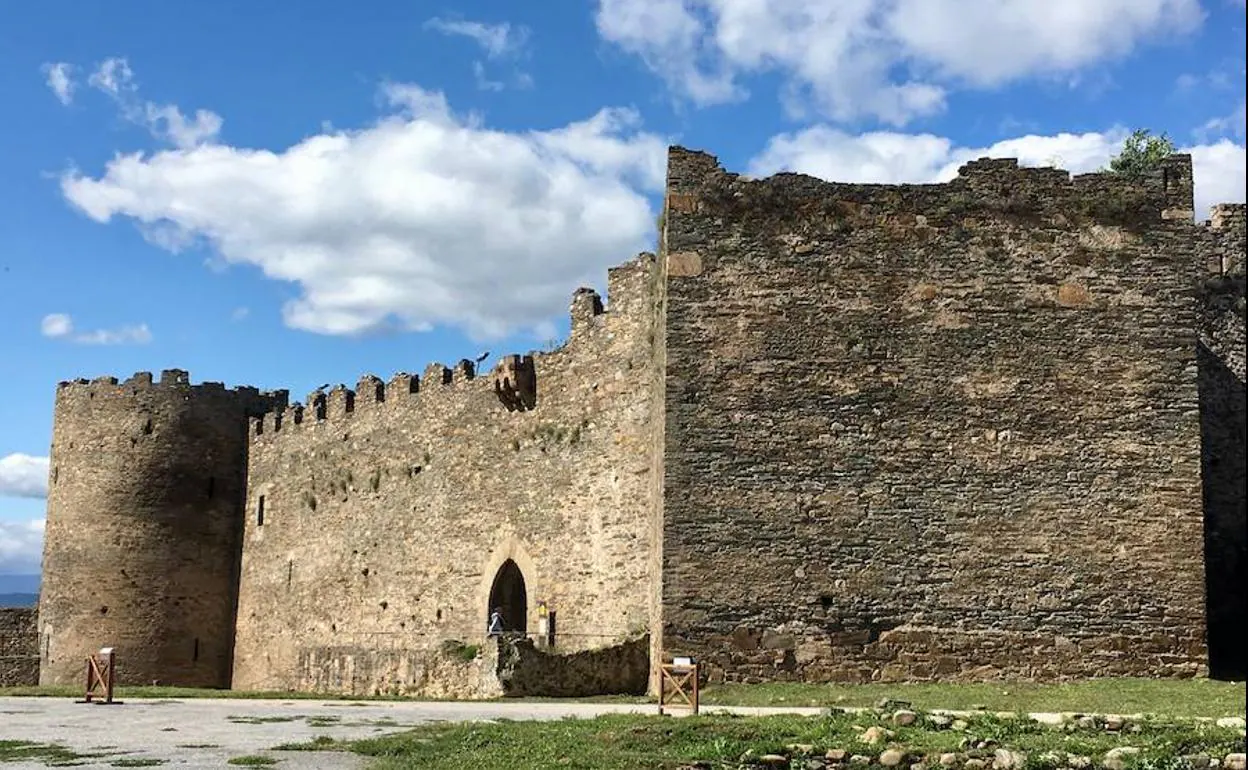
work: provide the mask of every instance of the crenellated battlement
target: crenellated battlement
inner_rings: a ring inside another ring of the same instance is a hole
[[[649,295],[655,275],[656,255],[646,252],[623,264],[608,270],[607,283],[610,306],[606,305],[597,290],[583,286],[574,292],[569,309],[571,328],[569,339],[552,353],[506,354],[496,362],[486,377],[481,377],[473,360],[462,359],[452,366],[438,362],[430,363],[419,376],[403,371],[393,374],[387,382],[372,373],[361,375],[353,389],[344,384],[312,391],[303,402],[283,403],[280,408],[252,419],[250,432],[255,438],[323,424],[331,424],[378,410],[404,410],[448,398],[465,398],[493,394],[484,402],[505,412],[525,412],[537,408],[539,370],[544,356],[567,355],[578,345],[592,344],[597,335],[608,328],[611,319],[649,310]]]
[[[354,389],[339,383],[327,391],[320,389],[311,391],[303,403],[283,404],[281,408],[251,419],[251,433],[255,436],[266,436],[299,427],[334,422],[382,409],[399,410],[436,400],[479,392],[494,393],[506,411],[532,408],[536,401],[536,377],[533,356],[513,354],[503,357],[494,367],[488,380],[477,377],[475,362],[463,358],[451,368],[439,363],[431,363],[420,376],[403,372],[396,373],[386,382],[372,373],[361,375]]]
[[[178,369],[162,370],[157,381],[149,371],[139,371],[122,381],[114,376],[101,376],[90,379],[83,378],[58,382],[57,397],[61,399],[83,396],[90,398],[130,398],[143,395],[158,397],[162,395],[176,395],[180,397],[214,396],[239,399],[243,401],[248,412],[256,414],[285,407],[289,394],[287,390],[263,390],[247,384],[228,388],[221,382],[209,381],[191,385],[189,372]]]

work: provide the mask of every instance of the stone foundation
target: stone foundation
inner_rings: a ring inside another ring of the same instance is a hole
[[[650,645],[649,635],[610,647],[564,654],[553,654],[537,650],[531,640],[498,641],[498,657],[497,677],[506,696],[582,697],[609,694],[645,694],[648,686]]]
[[[434,649],[369,649],[349,646],[306,649],[300,653],[298,681],[283,683],[274,689],[358,695],[393,695],[432,699],[483,700],[501,697],[543,696],[550,697],[580,697],[605,694],[645,694],[649,675],[649,635],[611,647],[560,654],[541,651],[528,639],[495,639],[476,646],[450,639]]]
[[[1111,636],[1070,637],[1036,632],[979,631],[973,632],[911,627],[875,633],[868,630],[814,635],[764,629],[742,628],[730,636],[711,639],[701,657],[710,682],[812,681],[863,682],[1026,680],[1046,681],[1107,676],[1188,677],[1206,675],[1206,667],[1198,662],[1203,640],[1184,635],[1160,633],[1145,637]]]
[[[435,699],[483,700],[501,696],[503,692],[496,675],[498,651],[492,644],[475,648],[451,640],[437,649],[368,649],[360,647],[326,647],[306,649],[301,652],[299,663],[300,678],[290,690],[360,695],[393,695]]]
[[[0,608],[0,687],[15,686],[33,686],[39,683],[39,642],[37,630],[37,608]]]

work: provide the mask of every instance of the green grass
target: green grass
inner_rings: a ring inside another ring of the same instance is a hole
[[[1107,750],[1131,745],[1143,751],[1132,760],[1132,767],[1159,768],[1181,755],[1202,752],[1218,757],[1244,749],[1243,732],[1206,723],[1139,723],[1139,731],[1109,732],[1101,727],[1073,728],[1045,726],[1027,719],[980,715],[967,718],[964,730],[942,726],[925,716],[912,726],[895,727],[880,713],[834,713],[819,717],[792,716],[750,717],[719,715],[673,718],[638,715],[608,715],[592,719],[539,722],[511,721],[428,725],[399,734],[341,743],[322,737],[310,744],[281,747],[287,750],[346,749],[375,759],[370,770],[469,770],[508,770],[521,767],[598,770],[673,769],[699,762],[714,770],[757,766],[754,761],[768,753],[789,757],[788,767],[803,767],[807,757],[822,757],[830,748],[877,757],[886,748],[902,748],[913,762],[924,760],[932,767],[943,751],[990,758],[997,747],[1027,753],[1029,770],[1050,770],[1058,765],[1056,758],[1043,756],[1045,752],[1064,752],[1092,758],[1098,768]],[[884,725],[891,732],[885,741],[873,745],[862,741],[865,729]]]
[[[115,767],[149,767],[163,765],[169,761],[165,759],[144,757],[135,757],[131,758],[122,758],[112,761],[111,765]]]
[[[97,755],[82,754],[62,746],[54,744],[40,744],[15,740],[0,740],[0,763],[24,761],[42,761],[48,764],[54,763],[62,765],[78,760],[90,758]]]
[[[1208,717],[1241,716],[1245,714],[1245,684],[1199,679],[1095,679],[1061,683],[1040,684],[1027,682],[875,684],[828,684],[775,683],[752,685],[719,685],[705,688],[700,695],[703,704],[757,706],[824,706],[869,707],[886,698],[905,701],[920,709],[971,710],[982,708],[993,711],[1109,713],[1118,714],[1152,713],[1178,717]]]
[[[243,766],[266,766],[276,764],[278,760],[272,757],[261,755],[245,755],[231,758],[227,760],[227,764]]]
[[[313,718],[303,715],[283,715],[263,716],[241,715],[228,715],[226,718],[229,722],[237,724],[252,724],[285,723],[303,720]],[[316,717],[319,719],[337,719],[334,717]]]

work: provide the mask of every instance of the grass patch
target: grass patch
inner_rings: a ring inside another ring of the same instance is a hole
[[[151,767],[166,764],[168,760],[158,758],[142,757],[135,757],[131,758],[122,758],[114,761],[110,764],[115,767]]]
[[[1159,723],[1140,721],[1123,730],[1109,731],[1100,723],[1047,726],[1028,719],[978,715],[960,721],[921,713],[912,725],[895,726],[887,713],[876,712],[845,713],[836,710],[821,717],[792,716],[749,717],[722,715],[676,718],[639,715],[608,715],[590,719],[425,725],[409,732],[342,743],[323,738],[291,747],[320,750],[343,748],[375,759],[372,770],[416,770],[422,768],[449,770],[508,770],[521,767],[591,768],[595,770],[672,769],[698,764],[708,769],[761,767],[765,754],[785,757],[784,767],[802,768],[809,759],[822,758],[829,749],[875,757],[892,747],[903,752],[907,762],[937,766],[941,753],[958,753],[963,761],[969,758],[986,759],[989,768],[998,748],[1027,754],[1026,768],[1040,770],[1063,766],[1068,756],[1088,757],[1091,766],[1100,767],[1107,751],[1126,746],[1140,748],[1131,765],[1142,768],[1200,752],[1217,757],[1244,749],[1243,732],[1205,722]]]
[[[211,749],[220,748],[220,744],[208,743],[189,743],[185,744],[178,744],[176,748],[189,749]]]
[[[262,755],[243,755],[245,756],[234,757],[227,760],[227,764],[242,766],[266,766],[275,764],[279,761],[275,758]]]
[[[304,715],[284,715],[262,716],[238,715],[228,715],[227,721],[237,724],[253,724],[284,723],[297,721],[307,719],[315,719],[332,720],[336,717],[308,717]]]
[[[329,736],[316,736],[313,740],[306,742],[281,744],[273,747],[272,750],[277,751],[320,751],[343,750],[343,746],[337,741]]]
[[[907,701],[922,709],[973,710],[980,708],[995,711],[1114,713],[1153,713],[1179,717],[1243,716],[1245,712],[1245,684],[1201,679],[1106,679],[1044,684],[1025,682],[879,684],[806,684],[802,683],[732,684],[708,686],[702,690],[702,701],[709,705],[774,706],[842,706],[869,707],[886,698]],[[401,695],[360,695],[266,691],[254,692],[196,688],[152,687],[124,687],[117,690],[118,699],[228,698],[232,699],[317,700],[336,705],[364,706],[370,702],[415,700]],[[71,687],[0,687],[0,696],[81,697],[81,688]],[[519,702],[653,703],[647,696],[618,695],[571,699],[532,698],[510,699]],[[466,644],[463,655],[475,652]]]
[[[885,698],[909,702],[920,709],[1103,713],[1124,714],[1163,714],[1176,717],[1206,717],[1243,716],[1245,712],[1245,683],[1222,682],[1205,679],[1131,679],[1121,678],[1042,684],[1027,682],[871,684],[828,684],[774,683],[751,685],[726,684],[706,687],[701,694],[702,702],[709,705],[770,706],[829,706],[870,707]]]
[[[95,757],[99,755],[81,754],[65,747],[55,744],[44,744],[15,740],[0,740],[0,762],[35,761],[42,761],[48,764],[57,763],[62,764]]]

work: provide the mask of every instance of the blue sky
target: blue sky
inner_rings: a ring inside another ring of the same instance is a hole
[[[580,284],[602,287],[606,269],[651,246],[668,143],[710,150],[730,169],[759,175],[790,169],[840,181],[934,181],[949,178],[965,160],[993,154],[1085,172],[1103,165],[1131,127],[1165,131],[1195,158],[1199,219],[1213,202],[1244,200],[1245,9],[1242,0],[569,0],[545,3],[380,3],[354,7],[339,2],[49,2],[6,4],[0,12],[0,99],[10,107],[0,131],[0,323],[0,574],[37,571],[55,385],[59,379],[187,368],[194,379],[289,389],[297,400],[323,382],[353,384],[362,373],[420,372],[430,362],[541,348],[564,333],[568,298]]]

